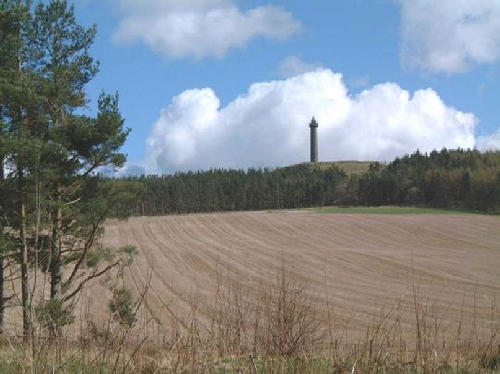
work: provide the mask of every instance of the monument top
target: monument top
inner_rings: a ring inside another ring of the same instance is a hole
[[[309,125],[309,127],[313,128],[313,127],[317,128],[318,126],[318,124],[314,117],[313,117]]]

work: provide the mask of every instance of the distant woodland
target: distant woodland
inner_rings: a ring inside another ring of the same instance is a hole
[[[138,196],[133,207],[133,215],[156,215],[207,212],[314,207],[332,205],[413,205],[495,212],[500,212],[500,152],[481,152],[474,150],[443,150],[425,154],[418,152],[396,159],[388,164],[372,163],[368,171],[360,175],[350,175],[333,164],[329,167],[304,164],[286,168],[237,170],[214,169],[206,171],[188,172],[162,176],[146,176],[112,180],[107,182]]]

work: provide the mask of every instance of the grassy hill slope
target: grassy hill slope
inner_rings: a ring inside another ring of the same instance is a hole
[[[290,166],[292,167],[305,165],[313,168],[323,169],[327,169],[332,166],[335,166],[339,168],[344,170],[348,175],[356,174],[357,175],[363,174],[364,172],[368,171],[370,164],[375,161],[358,161],[348,160],[346,161],[331,161],[311,163],[312,162],[306,162]]]

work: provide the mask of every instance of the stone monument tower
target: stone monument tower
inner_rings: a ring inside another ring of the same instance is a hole
[[[309,125],[310,129],[310,162],[318,162],[318,141],[317,132],[318,124],[315,119],[314,117],[313,117]]]

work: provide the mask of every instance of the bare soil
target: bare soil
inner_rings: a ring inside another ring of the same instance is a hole
[[[304,284],[311,299],[322,309],[332,308],[336,322],[351,333],[359,333],[380,316],[381,311],[397,309],[406,311],[403,323],[413,324],[415,296],[423,303],[451,330],[455,330],[461,320],[463,330],[474,327],[480,333],[488,334],[493,320],[499,320],[500,282],[500,220],[495,217],[470,215],[330,215],[311,213],[292,214],[284,212],[253,212],[133,218],[127,221],[109,221],[106,226],[105,243],[116,246],[135,245],[140,251],[128,275],[132,285],[141,290],[151,273],[151,286],[147,298],[147,306],[159,326],[170,326],[173,320],[186,321],[195,304],[199,315],[205,314],[221,280],[231,279],[253,288],[272,283],[284,267],[287,276]],[[91,308],[105,305],[96,293],[97,289],[87,291]]]

